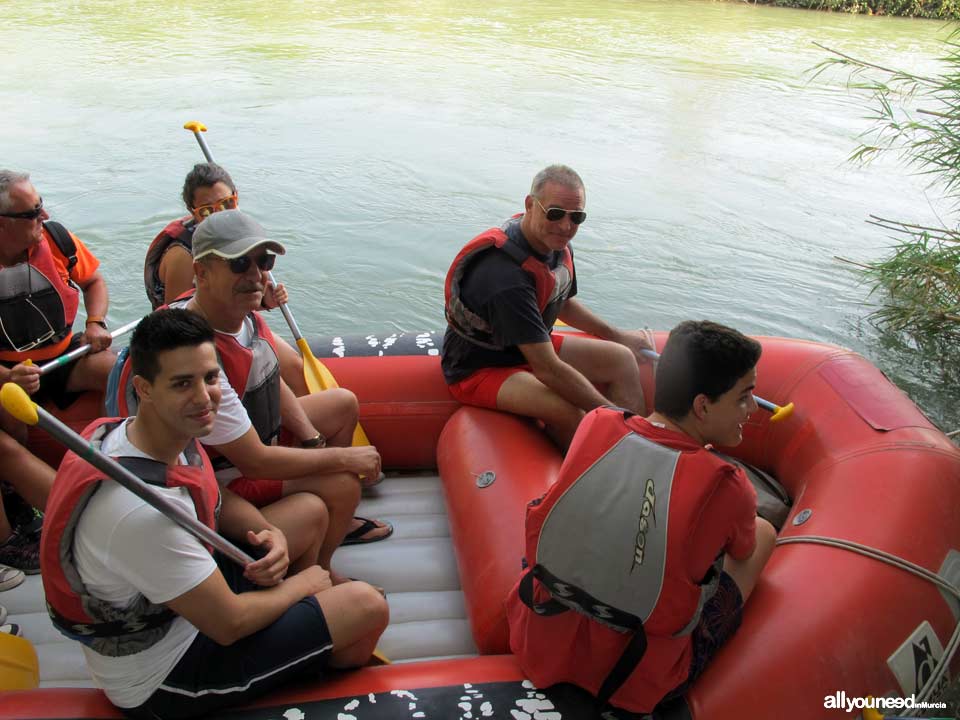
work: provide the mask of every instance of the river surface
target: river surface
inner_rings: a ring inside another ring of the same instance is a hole
[[[893,240],[864,220],[871,214],[925,224],[947,214],[937,192],[888,157],[864,168],[845,162],[868,124],[865,107],[838,72],[812,79],[810,69],[827,56],[813,41],[883,65],[934,73],[948,29],[939,22],[841,15],[703,0],[487,1],[445,0],[342,2],[72,2],[0,2],[3,68],[0,72],[0,166],[28,170],[54,216],[76,232],[100,256],[112,293],[111,321],[127,322],[148,310],[140,274],[146,246],[158,230],[183,211],[179,195],[185,173],[203,157],[183,122],[201,120],[214,157],[233,173],[244,207],[289,247],[275,271],[291,290],[291,305],[307,335],[442,329],[442,282],[449,262],[465,241],[520,209],[533,174],[552,161],[575,167],[586,181],[589,217],[575,240],[582,300],[620,326],[668,329],[684,318],[712,318],[753,334],[792,336],[834,343],[860,351],[889,374],[945,431],[960,427],[957,394],[928,359],[881,336],[865,319],[871,310],[865,284],[836,254],[864,263],[883,256]]]

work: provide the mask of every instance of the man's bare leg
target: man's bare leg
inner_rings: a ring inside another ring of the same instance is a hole
[[[545,423],[548,433],[556,444],[565,450],[568,446],[584,413],[541,382],[529,371],[519,371],[508,377],[498,391],[496,403],[499,410],[540,419]]]
[[[369,660],[381,635],[389,622],[389,608],[384,598],[371,586],[362,582],[347,582],[315,594],[323,612],[334,644],[330,665],[339,668],[348,668],[361,666]]]
[[[560,359],[575,368],[593,383],[607,385],[606,395],[613,404],[641,415],[647,414],[636,357],[630,349],[623,345],[603,340],[568,335],[564,337],[559,354]]]
[[[261,508],[261,512],[270,523],[281,530],[286,538],[290,560],[289,574],[294,574],[310,566],[318,563],[320,549],[327,532],[329,519],[326,506],[319,497],[310,493],[296,493],[282,498],[276,502]]]

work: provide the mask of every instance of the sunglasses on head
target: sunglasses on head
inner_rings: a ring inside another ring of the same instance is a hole
[[[270,253],[266,253],[255,258],[246,255],[231,259],[221,258],[229,267],[234,274],[244,274],[254,262],[261,271],[269,271],[273,269],[277,255]]]
[[[238,194],[235,193],[227,197],[222,198],[212,203],[199,206],[193,209],[194,214],[200,219],[204,219],[217,212],[229,209],[236,209],[238,206]]]
[[[538,199],[534,198],[540,208],[544,211],[546,219],[551,222],[556,222],[561,220],[568,214],[572,223],[576,225],[582,224],[586,218],[586,212],[582,210],[573,210],[569,211],[563,208],[555,207],[544,208]]]
[[[43,214],[44,210],[42,197],[38,204],[33,209],[25,211],[9,213],[0,213],[0,217],[15,219],[35,220]]]

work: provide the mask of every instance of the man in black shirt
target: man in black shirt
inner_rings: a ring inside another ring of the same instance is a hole
[[[537,174],[525,199],[525,212],[473,239],[454,260],[446,281],[446,312],[448,323],[442,355],[442,371],[453,395],[461,402],[539,418],[557,443],[566,448],[584,412],[608,403],[646,414],[637,363],[642,349],[655,349],[650,332],[621,331],[605,322],[578,300],[571,241],[585,217],[585,187],[576,172],[564,165],[552,165]],[[597,338],[552,334],[552,326],[558,319]],[[606,385],[606,397],[592,383]]]

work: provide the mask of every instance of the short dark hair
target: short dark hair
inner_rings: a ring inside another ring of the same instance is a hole
[[[184,182],[182,193],[182,198],[188,210],[194,210],[193,198],[197,189],[201,187],[211,187],[219,182],[225,183],[235,195],[237,191],[236,186],[228,172],[216,163],[197,163],[187,175]]]
[[[761,344],[731,328],[709,321],[683,321],[672,330],[658,362],[655,385],[655,411],[669,418],[679,420],[688,414],[696,397],[704,393],[712,402],[734,387],[740,379],[756,366],[762,351]]]
[[[198,346],[207,342],[214,343],[215,339],[214,331],[205,319],[195,312],[178,308],[159,309],[144,317],[137,326],[132,334],[129,349],[132,374],[140,376],[152,383],[160,371],[157,354],[182,347]]]

